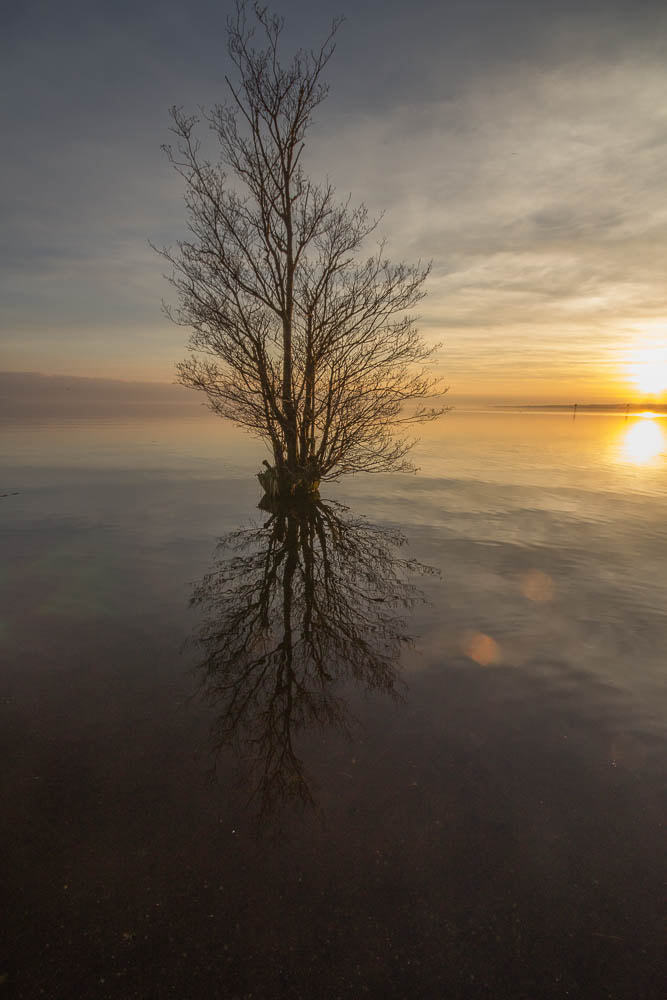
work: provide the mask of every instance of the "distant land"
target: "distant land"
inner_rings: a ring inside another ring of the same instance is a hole
[[[35,372],[0,372],[0,419],[13,417],[41,419],[55,417],[82,417],[197,416],[205,412],[205,401],[201,394],[177,384],[65,375],[47,375]],[[573,412],[574,404],[525,403],[452,392],[442,399],[455,410],[490,409],[517,412]],[[667,404],[644,401],[639,403],[577,404],[577,412],[611,412],[636,414],[642,412],[667,413]]]
[[[667,413],[667,404],[661,404],[648,401],[634,403],[582,404],[494,404],[493,409],[517,411],[533,411],[566,412],[573,413],[576,405],[576,412],[595,412],[606,413],[610,412],[636,414],[648,412],[655,413]]]
[[[41,419],[53,417],[68,417],[199,416],[209,411],[203,394],[175,383],[139,381],[68,375],[48,375],[36,372],[24,372],[0,371],[0,419],[13,417]],[[487,405],[486,401],[460,397],[451,401],[454,405],[464,407]]]
[[[0,417],[68,417],[91,416],[109,417],[114,416],[156,416],[200,414],[202,409],[202,396],[178,384],[127,381],[112,379],[42,374],[29,372],[0,372]]]

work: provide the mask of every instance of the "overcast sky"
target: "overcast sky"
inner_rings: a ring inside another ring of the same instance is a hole
[[[443,344],[437,363],[456,393],[535,400],[596,401],[636,393],[643,368],[667,367],[667,4],[662,0],[460,0],[356,0],[352,6],[285,0],[274,8],[285,16],[284,52],[321,41],[334,14],[347,15],[327,77],[332,89],[309,136],[308,167],[315,179],[328,174],[341,193],[385,213],[382,228],[394,259],[432,258],[434,268],[422,310],[424,335]],[[161,315],[160,300],[170,294],[147,240],[165,243],[185,233],[181,180],[171,172],[159,148],[168,138],[168,106],[209,104],[224,97],[226,2],[4,0],[0,37],[3,155],[0,309],[4,369],[172,381],[174,364],[184,353],[187,334]]]

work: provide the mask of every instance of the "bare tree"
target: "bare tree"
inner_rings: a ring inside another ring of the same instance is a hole
[[[319,51],[298,51],[286,67],[279,61],[278,46],[284,22],[261,7],[241,2],[228,22],[228,53],[238,73],[236,83],[226,77],[230,100],[193,116],[174,106],[171,111],[176,145],[164,147],[170,160],[185,181],[190,238],[160,251],[172,265],[170,280],[178,293],[179,306],[170,316],[193,331],[189,346],[194,353],[178,366],[180,382],[203,391],[212,410],[269,441],[275,465],[259,477],[268,490],[282,494],[313,490],[319,481],[347,472],[413,469],[404,457],[413,443],[400,435],[401,425],[437,418],[446,408],[419,404],[406,413],[405,401],[430,399],[444,390],[424,366],[434,351],[422,341],[409,312],[422,297],[429,266],[388,262],[383,242],[366,260],[357,257],[377,225],[363,205],[352,209],[349,200],[340,204],[330,183],[316,185],[305,175],[302,162],[306,133],[329,88],[320,79],[333,53],[338,20]],[[221,148],[219,163],[206,159],[196,133],[203,117]],[[263,36],[263,49],[253,45],[256,30]]]

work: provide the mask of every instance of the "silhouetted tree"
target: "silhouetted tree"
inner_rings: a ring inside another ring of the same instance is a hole
[[[179,381],[204,392],[212,410],[268,440],[275,461],[271,476],[277,492],[287,494],[343,472],[412,469],[404,457],[413,442],[395,434],[399,425],[433,419],[444,411],[443,407],[416,406],[407,413],[403,403],[440,395],[441,385],[423,366],[434,350],[423,343],[408,312],[421,298],[429,267],[389,263],[382,242],[376,252],[362,260],[356,258],[376,225],[363,205],[355,209],[337,201],[331,184],[316,185],[304,173],[302,162],[305,139],[315,111],[329,90],[320,78],[333,52],[338,20],[319,51],[298,51],[286,67],[279,62],[278,47],[283,21],[254,4],[250,18],[244,1],[228,21],[228,53],[237,71],[237,80],[226,79],[231,100],[201,113],[220,144],[220,161],[214,164],[202,154],[197,129],[201,119],[174,106],[171,112],[177,145],[164,147],[173,165],[185,180],[190,238],[160,252],[172,263],[171,282],[178,292],[179,305],[171,317],[192,329],[190,358],[179,365]],[[263,49],[252,47],[257,28],[263,37]]]
[[[341,689],[344,680],[354,680],[365,689],[395,693],[398,683],[396,661],[402,648],[411,641],[401,613],[423,597],[409,579],[410,574],[434,572],[413,560],[400,558],[396,551],[405,542],[401,533],[374,525],[340,505],[315,501],[290,507],[274,507],[264,526],[236,531],[221,540],[214,568],[195,589],[191,603],[203,611],[196,641],[204,654],[199,666],[204,691],[218,711],[213,734],[214,751],[235,743],[242,757],[262,818],[271,815],[282,800],[312,803],[312,795],[296,745],[297,734],[312,726],[347,727],[349,715]]]

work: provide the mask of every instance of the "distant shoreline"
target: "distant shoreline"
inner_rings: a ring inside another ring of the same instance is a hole
[[[198,414],[202,412],[202,400],[199,394],[177,384],[131,381],[78,376],[46,375],[29,372],[0,372],[0,418],[100,417],[177,415]]]
[[[642,402],[635,404],[493,404],[492,409],[518,411],[537,411],[577,413],[583,412],[614,413],[633,415],[649,412],[657,414],[667,414],[667,404],[658,404],[647,402]]]
[[[209,411],[201,394],[176,383],[144,381],[73,375],[46,375],[36,372],[0,371],[0,418],[16,417],[81,416],[199,415]],[[635,403],[576,403],[551,403],[502,402],[469,394],[455,395],[444,397],[444,403],[453,403],[453,409],[460,411],[483,409],[499,412],[606,413],[635,415],[646,411],[667,415],[667,402],[653,403],[645,400]]]

